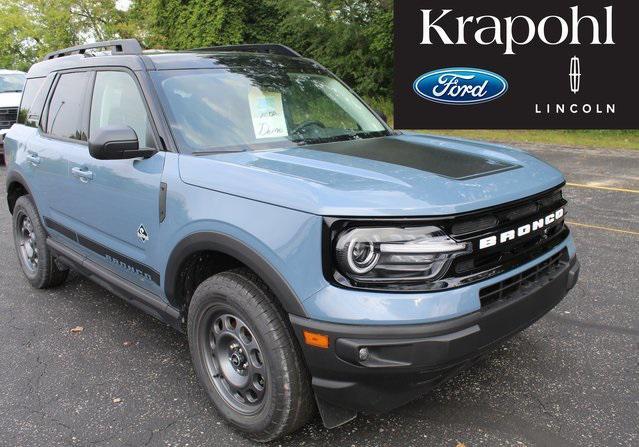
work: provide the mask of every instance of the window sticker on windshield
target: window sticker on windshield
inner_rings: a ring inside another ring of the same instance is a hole
[[[249,102],[255,136],[256,139],[281,137],[288,136],[288,131],[284,114],[281,93],[277,92],[264,92],[259,89],[254,87],[249,91]]]

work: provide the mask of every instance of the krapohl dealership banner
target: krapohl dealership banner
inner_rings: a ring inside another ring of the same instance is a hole
[[[636,1],[562,0],[527,2],[474,2],[467,0],[397,0],[395,4],[395,82],[394,87],[395,127],[408,129],[435,128],[512,128],[639,129],[639,38],[639,5]]]

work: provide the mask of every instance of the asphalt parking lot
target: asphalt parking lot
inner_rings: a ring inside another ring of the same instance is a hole
[[[579,150],[553,147],[527,148],[565,171],[569,182],[564,194],[570,202],[568,219],[573,230],[582,267],[580,282],[562,303],[547,316],[474,366],[426,397],[386,415],[364,415],[342,428],[326,431],[318,419],[298,433],[274,445],[291,446],[455,446],[459,445],[622,446],[639,445],[639,151]],[[191,365],[185,337],[75,274],[63,287],[49,291],[32,290],[22,276],[13,248],[10,217],[5,201],[5,167],[0,167],[0,394],[0,446],[46,446],[71,445],[114,446],[127,445],[234,446],[251,444],[225,425],[216,414],[198,384]],[[69,331],[78,325],[85,329],[77,335]]]

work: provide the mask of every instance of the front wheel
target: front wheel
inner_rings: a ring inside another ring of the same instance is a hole
[[[202,283],[194,293],[189,309],[188,326],[188,336],[191,354],[196,372],[209,397],[220,414],[232,425],[256,441],[266,442],[295,431],[307,422],[315,407],[307,373],[298,348],[285,321],[283,312],[278,308],[270,291],[254,274],[243,268],[214,275]]]

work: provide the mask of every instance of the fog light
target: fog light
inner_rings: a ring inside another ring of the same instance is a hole
[[[359,349],[358,357],[359,356],[359,361],[366,361],[369,357],[369,351],[367,347],[363,347]]]

